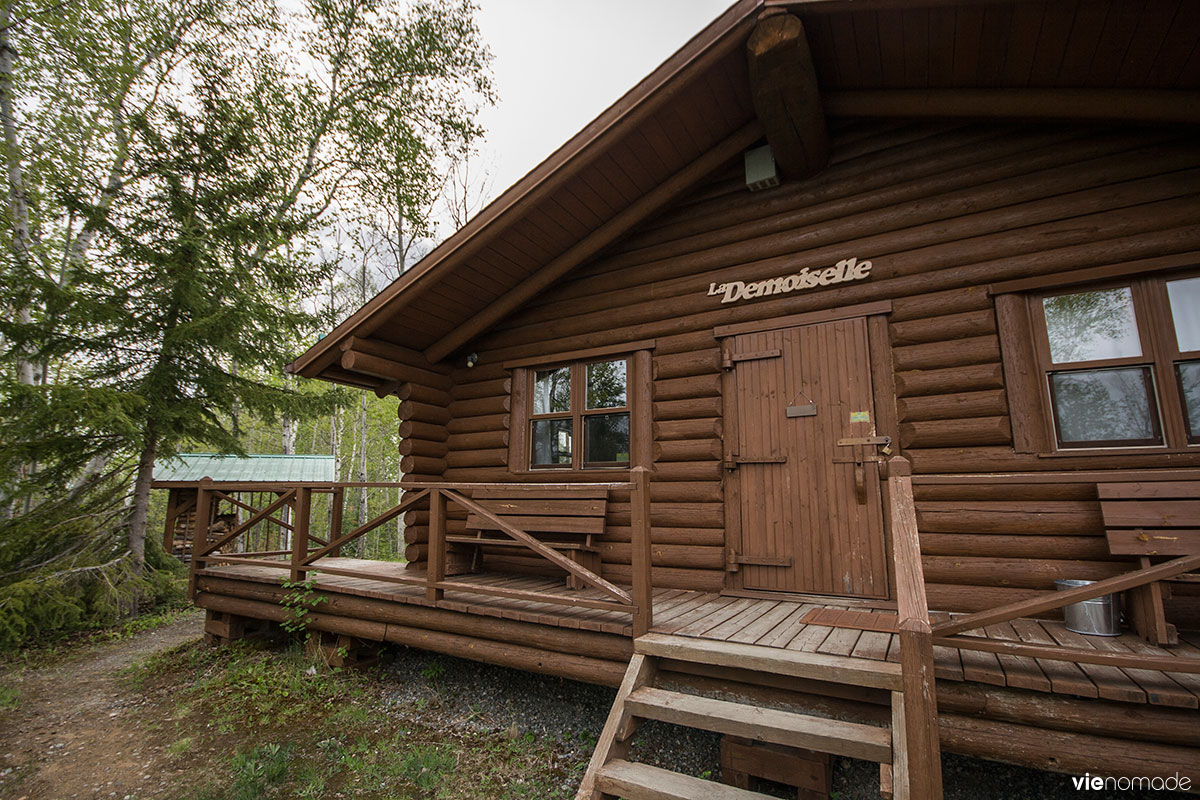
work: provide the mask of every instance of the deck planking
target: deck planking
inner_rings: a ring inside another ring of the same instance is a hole
[[[677,589],[655,589],[653,632],[807,652],[891,662],[899,661],[899,639],[895,633],[804,623],[804,617],[816,608],[855,611],[855,607],[835,600],[750,598]],[[311,577],[317,590],[550,626],[586,630],[627,637],[633,634],[628,613],[568,605],[573,598],[609,599],[596,589],[571,590],[562,580],[543,576],[484,573],[453,576],[457,584],[516,589],[563,597],[563,604],[499,597],[459,588],[446,590],[444,599],[435,604],[427,600],[424,586],[321,573],[320,567],[365,570],[393,577],[423,580],[424,574],[400,564],[330,556],[315,563]],[[933,647],[937,680],[966,681],[1054,694],[1193,709],[1200,707],[1200,675],[1085,664],[967,650],[940,645]],[[991,639],[1154,656],[1200,659],[1200,633],[1182,632],[1178,648],[1152,646],[1129,632],[1118,637],[1085,636],[1067,630],[1061,621],[1020,619],[969,633]],[[201,574],[277,585],[288,573],[284,570],[252,565],[215,565],[202,570]]]

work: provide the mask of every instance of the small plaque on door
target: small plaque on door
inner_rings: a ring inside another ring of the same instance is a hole
[[[869,423],[871,420],[871,415],[869,411],[864,410],[862,411],[854,411],[849,414],[849,423]]]
[[[803,404],[805,405],[788,406],[786,409],[786,415],[788,418],[807,417],[816,416],[817,410],[815,403]]]

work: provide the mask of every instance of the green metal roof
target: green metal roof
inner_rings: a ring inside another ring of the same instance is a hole
[[[215,481],[262,482],[331,482],[335,480],[335,458],[331,455],[298,455],[252,454],[243,457],[205,453],[193,453],[157,461],[154,470],[154,482],[196,482],[206,477]]]

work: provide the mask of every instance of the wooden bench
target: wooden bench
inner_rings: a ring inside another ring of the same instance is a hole
[[[1149,481],[1137,483],[1100,483],[1098,490],[1109,549],[1112,554],[1136,556],[1143,568],[1151,565],[1151,556],[1176,557],[1200,554],[1200,481]],[[1178,639],[1175,627],[1166,621],[1163,605],[1164,587],[1157,582],[1127,592],[1126,612],[1136,631],[1153,644],[1176,644]],[[1195,582],[1197,575],[1183,575],[1175,580]]]
[[[513,485],[476,488],[471,498],[500,519],[518,529],[528,533],[590,571],[599,574],[601,569],[600,551],[595,540],[604,533],[608,488],[584,485],[547,487]],[[485,548],[524,548],[523,544],[503,533],[497,525],[477,513],[469,513],[466,524],[467,535],[446,535],[447,543],[475,546],[471,564],[477,567]],[[585,584],[568,574],[567,585],[571,589],[583,588]]]

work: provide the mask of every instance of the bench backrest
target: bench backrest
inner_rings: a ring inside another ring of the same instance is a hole
[[[529,487],[517,485],[475,488],[472,499],[505,522],[529,533],[596,535],[604,533],[608,488],[584,485],[564,487]],[[473,530],[498,530],[498,526],[476,513],[468,513],[467,528]]]
[[[1200,481],[1158,481],[1097,484],[1110,552],[1115,555],[1160,556],[1180,556],[1200,554]]]

